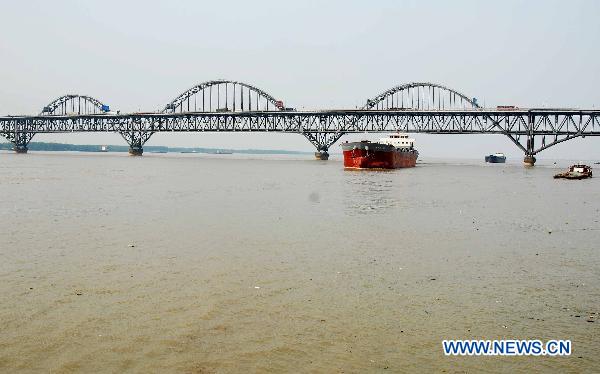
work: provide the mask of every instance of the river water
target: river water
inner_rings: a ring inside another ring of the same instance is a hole
[[[600,370],[600,244],[600,177],[582,181],[552,180],[552,175],[569,162],[538,161],[536,168],[524,168],[521,164],[487,165],[479,160],[423,160],[415,168],[390,171],[345,171],[338,157],[323,163],[306,156],[267,156],[158,154],[130,157],[124,154],[36,153],[18,155],[0,153],[0,226],[0,372],[172,372],[195,373],[230,372],[507,372],[532,371],[591,372]],[[570,339],[574,348],[571,357],[445,357],[442,350],[442,339]]]

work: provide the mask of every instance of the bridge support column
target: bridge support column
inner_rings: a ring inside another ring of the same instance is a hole
[[[130,146],[129,151],[128,151],[130,155],[135,156],[142,156],[143,154],[143,147],[141,146]]]
[[[536,162],[536,158],[534,155],[530,155],[526,154],[524,158],[524,165],[530,167],[534,166],[535,162]]]
[[[328,160],[329,156],[328,149],[326,148],[324,149],[318,149],[316,153],[314,154],[316,159],[319,160]]]
[[[132,132],[127,132],[121,133],[122,137],[126,140],[129,145],[129,154],[133,156],[143,156],[143,146],[148,139],[149,139],[153,132],[137,131]]]
[[[18,154],[26,154],[28,151],[28,146],[23,144],[16,144],[13,146],[13,150]]]
[[[315,159],[320,160],[328,160],[329,156],[328,150],[330,146],[334,144],[344,133],[336,133],[304,132],[303,134],[315,147],[317,151],[314,153]]]
[[[19,132],[15,131],[10,133],[2,133],[7,140],[13,144],[13,151],[18,154],[26,154],[28,151],[28,146],[35,133],[23,132]]]
[[[527,147],[524,159],[524,164],[525,166],[530,167],[534,166],[535,162],[536,162],[535,153],[535,139],[533,135],[529,135],[527,138]]]

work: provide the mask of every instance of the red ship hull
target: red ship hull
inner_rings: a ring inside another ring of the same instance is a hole
[[[400,150],[390,146],[374,143],[356,142],[358,143],[347,143],[343,144],[344,165],[347,168],[371,168],[390,169],[415,167],[418,156],[418,151],[411,149],[404,149]]]

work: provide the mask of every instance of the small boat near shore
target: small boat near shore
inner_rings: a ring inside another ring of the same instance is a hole
[[[589,166],[581,164],[577,164],[569,167],[569,170],[565,172],[559,173],[553,176],[556,179],[584,179],[592,177],[592,168]]]

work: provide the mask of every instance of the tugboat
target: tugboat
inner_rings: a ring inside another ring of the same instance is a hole
[[[506,156],[502,153],[496,153],[494,154],[485,156],[485,162],[488,163],[505,163],[506,159]]]
[[[554,175],[554,178],[557,179],[561,178],[564,179],[584,179],[592,177],[592,168],[589,166],[581,164],[577,164],[569,167],[568,171]]]
[[[358,169],[369,168],[386,169],[407,168],[415,166],[419,153],[414,147],[414,139],[408,137],[408,135],[399,133],[391,134],[387,138],[382,138],[377,142],[373,142],[365,140],[358,142],[347,142],[342,144],[344,159],[344,167]]]

